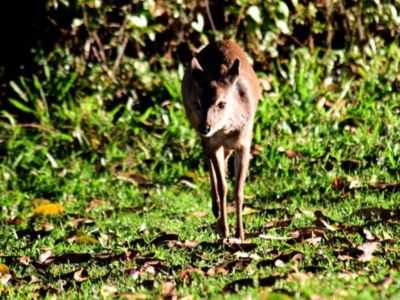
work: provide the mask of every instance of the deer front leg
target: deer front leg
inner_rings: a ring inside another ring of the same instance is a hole
[[[243,241],[244,241],[244,233],[242,217],[242,211],[244,194],[244,190],[245,180],[249,164],[250,154],[250,150],[248,147],[244,147],[236,151],[235,156],[235,189],[234,194],[236,210],[236,229],[235,236]]]
[[[215,217],[215,218],[219,218],[219,214],[220,214],[218,189],[217,180],[214,166],[211,158],[207,157],[210,175],[211,188],[212,206],[212,211]]]
[[[209,154],[211,160],[212,168],[210,169],[214,171],[216,185],[215,185],[218,196],[219,202],[219,212],[217,224],[217,229],[221,236],[225,238],[229,236],[229,231],[227,219],[226,202],[227,187],[225,175],[225,168],[224,151],[223,147],[221,147]],[[213,177],[213,174],[210,175]]]

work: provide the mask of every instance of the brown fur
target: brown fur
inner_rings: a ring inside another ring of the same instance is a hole
[[[236,236],[244,240],[244,233],[242,221],[242,212],[244,185],[250,157],[250,149],[253,127],[253,121],[260,94],[258,80],[242,49],[235,43],[231,41],[221,41],[211,43],[204,48],[192,59],[191,64],[184,76],[182,83],[182,97],[187,116],[191,124],[201,135],[202,144],[210,168],[211,188],[214,215],[218,218],[218,229],[224,238],[229,234],[226,211],[226,201],[227,187],[225,178],[227,166],[227,161],[232,152],[235,152],[235,189],[234,193],[236,209]]]

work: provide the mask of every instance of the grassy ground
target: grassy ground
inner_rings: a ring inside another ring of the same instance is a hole
[[[392,46],[369,58],[341,52],[333,52],[322,57],[303,50],[296,51],[290,61],[275,64],[274,70],[270,75],[260,74],[265,89],[256,120],[253,157],[246,189],[245,229],[247,237],[246,244],[222,243],[213,228],[215,221],[212,215],[207,172],[201,163],[201,150],[195,133],[189,128],[179,101],[179,81],[177,73],[163,83],[171,98],[162,105],[153,107],[141,115],[126,108],[117,118],[96,108],[97,98],[83,98],[78,106],[52,107],[48,118],[33,108],[35,118],[29,124],[2,111],[0,182],[0,271],[1,275],[0,296],[12,298],[102,298],[116,297],[131,299],[161,297],[234,299],[249,298],[272,299],[394,299],[400,297],[399,225],[400,209],[400,87],[398,47]],[[229,219],[232,228],[235,219],[232,212]],[[36,84],[30,94],[41,91]]]

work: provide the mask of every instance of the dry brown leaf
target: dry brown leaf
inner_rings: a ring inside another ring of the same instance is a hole
[[[200,269],[195,267],[191,267],[189,268],[188,268],[181,270],[180,274],[179,274],[178,278],[183,281],[184,280],[188,278],[191,274],[197,274],[202,275],[205,273]]]
[[[35,283],[40,282],[40,279],[37,277],[33,275],[32,276],[31,274],[29,283],[31,284]]]
[[[195,241],[187,240],[183,241],[185,242],[177,241],[175,244],[179,247],[183,249],[192,248],[193,248],[197,247],[199,243]]]
[[[342,160],[340,164],[342,169],[349,172],[350,171],[352,171],[356,169],[361,165],[361,161],[359,160],[351,159],[347,159],[349,160]]]
[[[376,251],[380,244],[379,242],[367,242],[369,243],[364,243],[356,248],[364,252],[358,257],[359,262],[360,261],[366,262],[369,261],[373,258],[373,256],[372,254]]]
[[[173,300],[178,299],[176,290],[175,285],[171,282],[162,282],[161,285],[161,296],[165,298],[171,299]]]
[[[362,233],[361,235],[366,239],[370,241],[377,241],[380,239],[374,234],[373,234],[370,230],[363,228],[361,232]]]
[[[351,272],[347,270],[343,270],[338,274],[338,278],[340,279],[351,280],[358,278],[359,276],[358,274]]]
[[[29,265],[29,264],[31,260],[32,259],[28,256],[20,256],[22,257],[18,257],[17,261],[23,265],[27,265],[25,266]]]
[[[382,183],[373,184],[369,184],[368,187],[374,191],[380,191],[384,190],[392,192],[395,192],[400,190],[400,183],[386,183],[380,182]]]
[[[256,156],[261,154],[264,152],[264,148],[261,145],[255,144],[251,146],[251,148],[250,152],[252,156]]]
[[[354,212],[353,215],[370,219],[374,218],[379,219],[383,221],[387,221],[391,218],[396,217],[400,214],[398,210],[393,210],[393,211],[388,209],[377,207],[368,207],[366,208],[362,208]]]
[[[166,233],[162,233],[151,242],[151,244],[157,245],[162,244],[168,243],[174,241],[178,241],[178,235],[177,233],[169,232],[164,232]]]
[[[303,241],[307,243],[315,246],[316,245],[322,241],[322,237],[314,237],[306,239]]]
[[[332,188],[336,190],[340,190],[344,188],[346,186],[345,182],[342,178],[338,177],[335,177],[332,182]]]
[[[82,282],[88,279],[89,277],[87,270],[83,268],[80,269],[74,272],[73,278],[77,281],[80,282]]]
[[[288,219],[281,219],[273,218],[272,220],[264,224],[262,227],[267,229],[274,228],[283,228],[288,226],[291,224],[292,220]]]
[[[212,268],[208,269],[206,274],[209,276],[212,276],[223,275],[223,276],[228,274],[228,270],[225,269],[225,268],[218,266],[214,266],[216,267],[210,267]]]
[[[296,158],[297,156],[298,158],[298,153],[294,151],[290,150],[285,150],[285,154],[287,158],[292,159]]]
[[[6,285],[12,278],[12,275],[8,273],[1,275],[0,278],[0,282],[2,285]]]
[[[41,226],[42,228],[42,230],[48,232],[52,231],[55,227],[54,224],[50,223],[45,223]]]
[[[118,294],[118,290],[115,286],[111,285],[103,285],[100,292],[103,298],[107,299]]]
[[[83,225],[89,225],[94,224],[94,220],[86,218],[78,218],[74,219],[70,222],[71,226],[71,227],[76,228],[81,227]]]
[[[38,262],[43,264],[49,262],[47,261],[53,257],[53,254],[51,250],[46,250],[39,256],[38,261]]]
[[[322,212],[317,210],[317,211],[314,212],[315,217],[317,218],[315,222],[314,222],[316,226],[320,227],[325,228],[330,231],[335,232],[333,231],[337,231],[343,228],[343,226],[336,221],[333,220],[325,216]]]
[[[18,216],[15,217],[7,220],[7,225],[15,225],[19,226],[23,224],[24,220],[22,217]]]
[[[274,262],[274,266],[278,268],[284,267],[285,263],[281,260],[280,259],[276,259]]]
[[[154,185],[154,182],[146,177],[145,175],[139,174],[132,174],[128,172],[117,172],[117,178],[121,180],[130,182],[137,186],[145,186],[149,187]]]
[[[105,205],[106,202],[104,200],[98,199],[92,199],[88,204],[88,208],[87,206],[86,211],[90,211],[96,207],[102,206]]]
[[[377,282],[373,283],[374,287],[378,288],[379,289],[385,289],[389,288],[389,287],[393,282],[393,278],[391,274],[387,274],[384,279]]]

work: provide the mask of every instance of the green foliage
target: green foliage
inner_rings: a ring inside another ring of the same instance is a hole
[[[0,265],[6,276],[0,275],[2,283],[11,278],[8,284],[0,284],[0,295],[13,298],[37,297],[109,297],[113,286],[121,297],[153,298],[161,294],[166,280],[174,282],[179,296],[283,299],[314,297],[368,299],[398,297],[398,225],[396,219],[378,221],[352,216],[359,208],[378,207],[372,212],[398,213],[400,149],[399,115],[400,109],[399,7],[392,1],[233,1],[75,1],[47,0],[45,12],[60,35],[50,46],[43,39],[32,52],[36,68],[17,77],[7,78],[0,105],[0,224],[5,229],[0,238]],[[290,237],[298,228],[316,226],[315,211],[321,210],[335,220],[358,231],[350,233],[330,228],[319,243],[313,239],[292,244],[284,240],[265,240],[258,235],[251,239],[257,249],[231,254],[220,247],[206,248],[218,239],[211,225],[215,221],[211,214],[208,179],[204,169],[199,139],[189,127],[180,99],[180,81],[191,50],[213,39],[230,38],[237,40],[251,57],[263,87],[263,95],[256,115],[253,156],[246,191],[249,214],[244,215],[247,233],[263,233],[267,237]],[[356,258],[340,260],[337,251],[348,250],[343,256],[355,255],[357,247],[368,240],[364,228],[376,235],[381,247],[371,262],[361,262]],[[90,259],[84,262],[38,263],[44,248],[52,248],[53,254],[80,253],[96,256],[106,252],[110,261]],[[180,272],[190,267],[209,270],[229,261],[239,260],[240,255],[251,255],[249,267],[234,267],[225,274],[213,276],[199,272],[182,279]],[[110,256],[133,247],[148,259],[164,259],[165,267],[142,273],[138,257],[127,260]],[[165,231],[179,232],[179,241],[193,240],[206,243],[197,249],[155,245],[151,243]],[[304,256],[283,265],[275,260],[274,265],[259,267],[258,261],[299,250]],[[240,279],[255,287],[234,293],[223,288]],[[53,215],[38,213],[49,201],[63,210]],[[263,289],[261,279],[272,275],[284,276],[269,287]],[[285,218],[291,220],[287,226],[274,226]],[[25,264],[20,260],[24,255],[33,260]],[[152,289],[145,285],[151,281],[155,284]],[[253,213],[256,206],[262,213]]]

